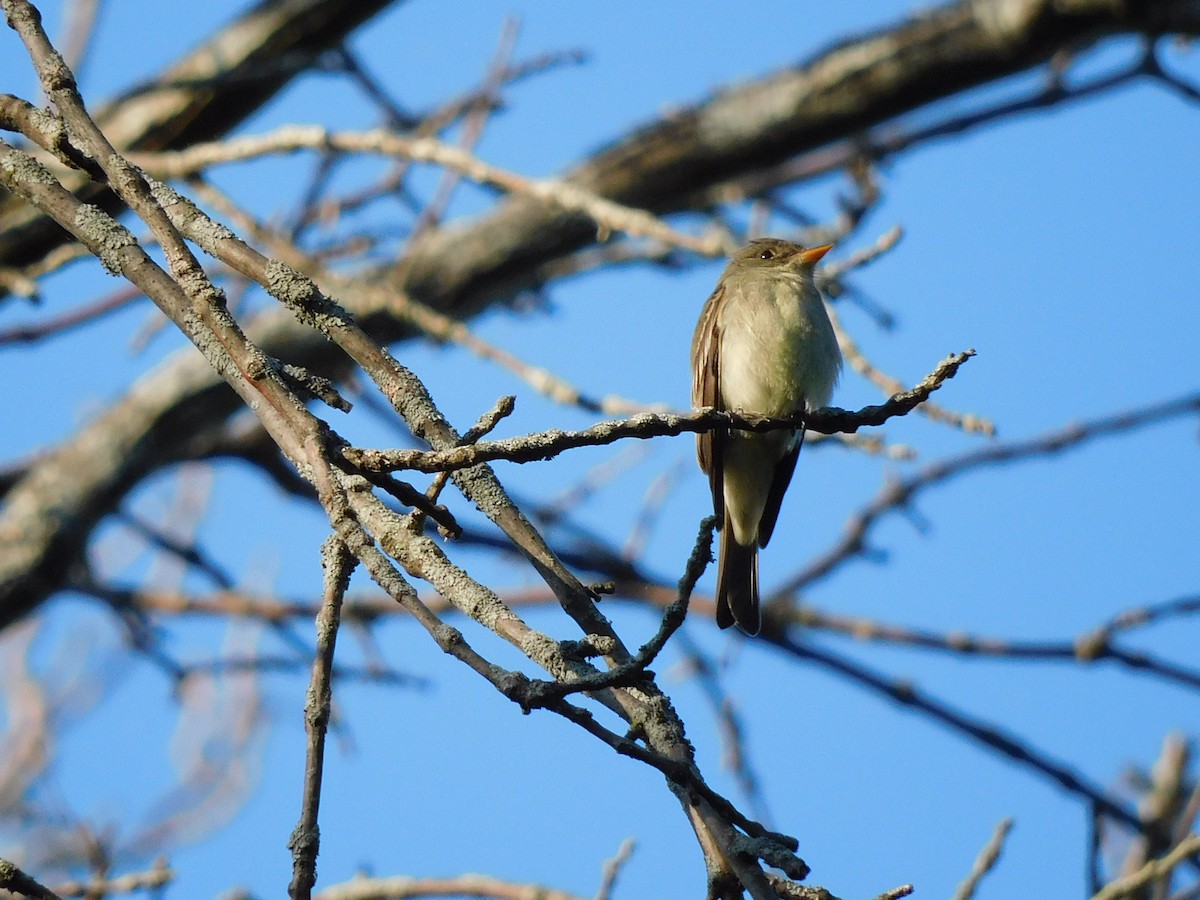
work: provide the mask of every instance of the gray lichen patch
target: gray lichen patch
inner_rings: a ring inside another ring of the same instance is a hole
[[[312,279],[290,266],[276,259],[270,259],[266,265],[267,287],[271,294],[291,309],[306,308],[311,304],[318,293],[318,289]]]
[[[194,308],[189,307],[183,314],[182,326],[194,344],[201,352],[215,371],[227,380],[235,379],[239,373],[238,367],[224,346]]]
[[[106,271],[117,276],[121,276],[125,267],[120,252],[129,246],[137,246],[136,238],[131,231],[97,206],[83,203],[77,210],[74,219],[74,224],[77,232],[84,241],[97,255]]]
[[[266,288],[270,294],[289,308],[301,323],[317,329],[323,329],[320,313],[319,303],[320,293],[312,279],[290,266],[276,259],[269,259],[266,268]]]
[[[43,79],[43,85],[48,95],[52,95],[59,91],[67,91],[76,92],[77,84],[73,73],[59,52],[53,49],[46,53],[38,67]]]
[[[645,702],[641,714],[636,720],[635,724],[640,727],[646,738],[647,745],[662,752],[667,748],[685,748],[690,757],[694,753],[694,749],[685,734],[682,722],[664,696],[646,694],[643,698]]]
[[[287,306],[301,323],[327,334],[351,321],[351,315],[332,300],[325,296],[313,280],[301,272],[276,259],[269,259],[266,268],[266,288],[271,295]]]
[[[30,123],[41,135],[43,140],[52,146],[57,147],[67,143],[68,137],[66,126],[61,118],[45,109],[35,108],[29,112]]]
[[[105,168],[110,183],[117,192],[128,201],[130,196],[126,192],[136,191],[140,192],[140,184],[144,183],[145,179],[142,171],[119,154],[114,152],[107,157]]]
[[[146,181],[156,202],[164,208],[170,207],[181,203],[185,200],[180,194],[167,184],[150,176],[144,176]]]
[[[191,200],[175,191],[170,185],[149,176],[145,176],[154,199],[168,214],[176,226],[189,238],[207,251],[211,251],[219,241],[236,239],[236,234],[227,227],[213,220],[194,204]]]
[[[560,682],[573,683],[584,672],[590,668],[566,659],[558,642],[541,632],[531,630],[522,639],[520,649],[531,660],[539,665]]]
[[[187,224],[187,236],[206,250],[211,250],[221,241],[236,239],[235,233],[227,227],[213,220],[199,210],[185,198],[181,198],[186,208],[195,215]]]
[[[35,159],[17,149],[12,149],[0,157],[0,170],[4,181],[9,182],[15,187],[24,184],[39,184],[56,185],[57,183],[47,168]]]
[[[198,266],[189,265],[186,270],[179,272],[176,276],[177,282],[192,302],[203,308],[209,308],[213,315],[218,315],[220,324],[228,328],[237,329],[237,323],[228,312],[225,293],[222,289],[214,285],[206,273]]]

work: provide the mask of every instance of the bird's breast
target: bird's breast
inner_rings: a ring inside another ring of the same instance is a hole
[[[798,279],[742,290],[726,310],[720,353],[720,387],[724,407],[764,415],[789,415],[805,403],[810,409],[827,405],[840,368],[840,355],[832,328],[817,290]]]

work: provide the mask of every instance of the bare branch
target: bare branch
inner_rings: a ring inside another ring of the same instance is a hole
[[[870,362],[843,326],[834,306],[827,304],[827,310],[845,360],[854,370],[885,392],[894,394],[903,390],[903,385],[899,380],[883,372]],[[947,423],[968,432],[990,436],[995,436],[995,426],[991,421],[980,416],[955,412],[932,403],[923,403],[917,408],[921,414],[933,420]]]
[[[858,641],[880,641],[968,656],[982,656],[1028,660],[1046,660],[1087,664],[1110,662],[1137,672],[1144,672],[1183,687],[1200,690],[1200,670],[1170,663],[1152,655],[1123,648],[1113,643],[1113,633],[1105,626],[1087,632],[1072,640],[1019,641],[974,635],[960,631],[946,633],[902,627],[860,617],[829,613],[804,604],[779,614],[785,615],[795,624],[808,629],[818,629],[840,634]]]
[[[605,862],[602,881],[593,900],[612,900],[612,892],[621,869],[632,855],[637,843],[634,840],[628,838],[623,841],[614,857]]]
[[[0,889],[4,889],[32,900],[63,900],[58,895],[28,875],[8,860],[0,859]]]
[[[160,859],[149,870],[103,879],[93,879],[86,882],[70,881],[57,886],[57,893],[62,897],[76,897],[93,898],[116,894],[135,893],[160,889],[172,883],[176,874]]]
[[[337,0],[266,0],[212,35],[165,70],[156,80],[143,84],[99,110],[96,120],[117,147],[152,150],[180,147],[223,134],[261,107],[297,76],[309,68],[326,49],[338,45],[353,30],[391,4],[392,0],[367,0],[349,5]],[[0,265],[23,269],[63,242],[62,232],[50,221],[12,197],[0,201]],[[107,192],[85,187],[80,199],[107,209],[114,208]],[[71,189],[82,188],[83,179],[70,184]]]
[[[322,127],[288,125],[262,136],[233,138],[225,141],[193,145],[184,150],[158,154],[136,153],[129,155],[133,162],[160,178],[179,178],[196,174],[215,165],[293,152],[303,149],[349,153],[370,153],[441,165],[484,185],[536,199],[549,201],[566,211],[582,213],[595,221],[603,238],[611,231],[651,238],[712,257],[733,250],[724,237],[698,238],[681,233],[647,212],[616,203],[569,182],[553,179],[535,180],[495,167],[462,149],[429,137],[412,138],[383,130],[364,132],[331,132]]]
[[[1002,14],[1012,0],[989,0],[979,3],[955,4],[832,48],[806,64],[724,94],[640,130],[576,167],[567,177],[583,189],[625,205],[661,213],[689,205],[696,192],[825,144],[847,129],[855,132],[932,100],[1042,62],[1066,46],[1088,46],[1107,33],[1197,31],[1197,16],[1183,0],[1155,0],[1119,16],[1109,2],[1082,0],[1068,9],[1056,5],[1020,7],[1036,16]],[[178,456],[190,437],[170,424],[189,420],[198,430],[228,416],[237,402],[189,364],[174,362],[153,376],[158,390],[142,389],[126,398],[72,444],[40,460],[12,490],[24,495],[54,484],[64,502],[37,508],[57,510],[54,516],[9,521],[13,510],[5,509],[3,528],[39,537],[35,545],[15,557],[0,552],[0,622],[37,605],[63,582],[44,563],[50,544],[66,559],[76,559],[94,524],[100,497],[114,485],[130,485]],[[544,266],[594,241],[595,221],[528,198],[512,198],[483,220],[428,234],[410,251],[397,275],[404,290],[445,314],[462,317],[540,283]],[[252,331],[269,354],[274,346],[287,346],[292,362],[319,369],[340,359],[338,352],[282,315],[264,317]],[[390,314],[390,304],[365,291],[353,304],[367,330],[388,342],[412,333]],[[0,229],[0,262],[23,268],[25,239],[9,241]],[[107,465],[79,463],[83,445],[112,447]],[[156,456],[135,452],[139,447],[158,447]],[[767,122],[755,111],[776,110]],[[960,53],[929,52],[954,45]]]
[[[448,878],[419,878],[402,876],[386,877],[357,876],[350,881],[323,889],[315,895],[316,900],[411,900],[436,896],[455,896],[481,898],[481,900],[587,900],[579,895],[536,884],[520,884],[482,875],[467,874]]]
[[[403,450],[379,451],[348,448],[342,452],[355,465],[379,471],[406,469],[428,472],[459,469],[501,459],[519,463],[549,459],[567,450],[579,447],[604,445],[628,438],[644,439],[707,431],[723,426],[758,432],[802,427],[821,433],[854,432],[863,427],[880,425],[892,417],[905,415],[956,374],[959,367],[975,353],[970,350],[944,359],[934,371],[912,389],[893,395],[885,404],[852,411],[831,407],[800,415],[778,418],[746,416],[726,411],[710,410],[685,414],[642,414],[627,420],[604,422],[581,431],[569,432],[554,430],[501,441],[484,442],[437,452]]]
[[[868,534],[878,520],[887,513],[904,507],[921,491],[983,466],[1055,454],[1100,437],[1132,430],[1168,419],[1200,413],[1200,394],[1189,394],[1177,399],[1072,425],[1028,440],[993,445],[926,466],[911,477],[886,484],[871,502],[850,519],[839,542],[812,562],[777,591],[777,596],[795,593],[830,573],[848,558],[866,553]]]
[[[318,820],[324,764],[324,749],[326,730],[331,713],[333,661],[342,603],[356,560],[338,538],[329,538],[323,547],[322,561],[325,572],[324,594],[322,608],[317,620],[317,653],[314,659],[305,712],[307,743],[301,817],[288,842],[293,855],[293,876],[289,889],[289,897],[308,900],[316,880],[316,864],[320,839]]]
[[[1005,818],[998,823],[992,835],[977,857],[967,878],[956,887],[952,900],[971,900],[981,881],[997,864],[1006,839],[1013,825],[1012,818]]]
[[[1096,893],[1090,900],[1118,900],[1133,894],[1142,888],[1162,878],[1200,852],[1200,835],[1191,835],[1175,845],[1170,852],[1160,858],[1151,860],[1135,873],[1115,880]]]

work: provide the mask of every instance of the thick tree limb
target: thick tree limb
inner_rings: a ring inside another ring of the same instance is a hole
[[[393,0],[361,0],[352,4],[333,0],[264,0],[192,50],[152,82],[138,86],[96,111],[95,121],[119,150],[159,150],[179,148],[226,134],[272,98],[296,76],[311,68],[321,54],[339,45],[349,33],[388,6]],[[65,236],[51,221],[0,188],[0,266],[24,267],[62,243]],[[67,187],[83,189],[82,199],[112,210],[116,205],[112,195],[81,178]]]
[[[970,0],[939,7],[903,22],[839,44],[798,65],[727,91],[641,128],[571,170],[565,179],[623,204],[661,213],[690,208],[711,186],[858,133],[924,105],[1042,64],[1064,49],[1080,50],[1111,34],[1200,33],[1200,9],[1186,0]],[[431,233],[401,265],[403,287],[431,305],[465,316],[498,295],[533,286],[528,280],[538,265],[595,240],[595,223],[533,201],[516,198],[480,221]]]

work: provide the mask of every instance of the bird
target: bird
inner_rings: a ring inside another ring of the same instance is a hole
[[[841,370],[842,356],[823,298],[814,281],[814,267],[834,245],[808,247],[780,238],[754,239],[733,255],[701,312],[691,346],[693,407],[781,418],[827,406]],[[749,636],[762,630],[758,580],[758,552],[770,539],[803,442],[802,428],[759,433],[721,427],[697,434],[697,455],[701,470],[708,475],[720,539],[718,559],[716,621],[721,630],[735,624]]]

